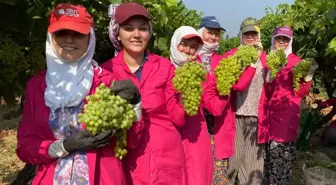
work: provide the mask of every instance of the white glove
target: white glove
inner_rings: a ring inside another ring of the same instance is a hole
[[[51,158],[61,158],[67,156],[69,154],[64,148],[63,143],[64,139],[60,140],[57,140],[52,143],[49,147],[48,149],[48,153]]]
[[[255,68],[257,67],[257,63],[252,63],[251,62],[250,67]]]
[[[260,39],[259,40],[258,39],[254,45],[259,49],[257,50],[261,51],[263,50],[263,46]]]
[[[312,61],[312,65],[308,72],[306,77],[303,79],[306,81],[311,81],[317,68],[318,68],[318,65],[316,61],[314,60],[316,59],[311,59]]]
[[[136,115],[136,121],[139,121],[142,115],[141,101],[137,104],[133,105],[133,110],[135,111]]]

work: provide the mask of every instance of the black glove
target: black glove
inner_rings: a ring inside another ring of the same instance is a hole
[[[141,99],[141,97],[140,93],[138,89],[132,81],[128,79],[129,80],[123,80],[115,81],[112,87],[110,87],[111,92],[115,94],[115,95],[119,95],[122,98],[126,100],[133,105],[139,103]]]
[[[63,143],[64,149],[69,153],[71,153],[78,150],[86,150],[100,147],[106,145],[114,134],[114,131],[110,130],[105,131],[98,134],[99,135],[94,136],[89,132],[85,130],[86,131],[81,131],[74,134],[70,137],[64,140]]]

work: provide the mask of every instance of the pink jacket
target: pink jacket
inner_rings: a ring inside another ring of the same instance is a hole
[[[32,185],[49,185],[53,183],[54,172],[57,159],[49,157],[48,152],[49,145],[56,140],[50,128],[48,121],[49,119],[50,109],[45,106],[44,94],[46,87],[46,71],[42,71],[36,75],[28,82],[26,90],[26,98],[24,104],[23,116],[18,128],[17,139],[18,139],[17,152],[18,157],[24,162],[38,165],[38,170],[33,181]],[[90,184],[111,185],[123,185],[126,183],[121,161],[115,158],[113,152],[114,144],[103,147],[97,150],[88,150],[87,154]],[[99,70],[95,70],[93,83],[90,92],[91,95],[95,92],[95,88],[102,82],[108,84],[114,78],[111,74],[103,70],[100,74]]]
[[[180,128],[180,132],[182,137],[185,156],[186,162],[187,184],[192,185],[211,185],[213,176],[214,168],[214,163],[211,142],[210,137],[208,133],[206,121],[204,116],[203,107],[205,107],[214,115],[221,115],[225,107],[228,102],[228,97],[220,97],[216,90],[216,86],[214,80],[212,76],[208,74],[206,82],[204,82],[203,87],[204,92],[201,101],[199,108],[199,113],[194,116],[186,116],[186,123]]]
[[[299,57],[291,53],[287,58],[288,62],[286,66],[278,73],[276,77],[271,84],[268,84],[268,93],[269,99],[265,106],[266,111],[268,119],[264,120],[269,127],[269,139],[280,142],[288,142],[295,141],[297,136],[299,122],[300,112],[300,103],[302,98],[307,95],[312,85],[310,81],[308,82],[303,81],[301,82],[299,90],[295,92],[293,86],[293,79],[292,68],[302,60]]]
[[[186,117],[182,106],[178,102],[178,95],[173,88],[172,81],[174,74],[174,66],[165,58],[149,53],[148,54],[148,59],[144,64],[140,83],[127,66],[124,60],[124,53],[122,50],[116,57],[104,63],[102,67],[116,74],[121,79],[131,79],[138,87],[142,96],[142,124],[136,132],[130,133],[128,137],[134,137],[139,139],[135,147],[128,149],[128,153],[123,162],[127,178],[128,184],[141,185],[151,185],[155,184],[170,185],[181,185],[184,178],[185,162],[181,137],[177,128],[185,124]]]
[[[216,159],[223,159],[231,157],[234,153],[234,148],[236,128],[235,124],[236,122],[236,114],[235,116],[236,108],[236,92],[242,92],[246,90],[250,84],[254,76],[256,69],[251,67],[247,67],[240,77],[238,81],[232,87],[232,91],[229,99],[230,103],[226,107],[223,114],[215,117],[214,124],[214,133],[215,147]],[[258,108],[258,142],[262,143],[267,141],[268,133],[267,127],[262,124],[265,117],[264,114],[263,102],[265,101],[265,92],[263,88]],[[266,67],[266,54],[267,53],[263,52],[260,57],[261,62],[264,67]],[[238,48],[235,48],[224,54],[224,58],[234,55]],[[213,71],[220,61],[213,64],[212,71]]]

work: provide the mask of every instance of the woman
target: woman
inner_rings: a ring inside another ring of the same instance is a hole
[[[114,78],[111,74],[99,68],[92,58],[95,50],[95,36],[93,26],[93,19],[82,5],[60,4],[50,13],[49,25],[46,44],[46,55],[47,69],[34,76],[27,84],[23,115],[22,119],[19,125],[17,137],[18,138],[17,155],[24,162],[38,165],[38,169],[32,184],[48,185],[53,184],[101,184],[124,185],[125,181],[121,162],[115,158],[113,153],[114,143],[109,144],[115,131],[109,130],[94,136],[84,129],[77,121],[78,114],[82,112],[86,96],[95,92],[95,88],[102,83],[109,85]],[[136,87],[123,81],[115,81],[112,91],[124,98],[128,96],[137,97]],[[114,171],[108,174],[107,171]]]
[[[223,56],[216,53],[219,47],[221,36],[223,34],[221,33],[227,31],[223,28],[222,28],[215,16],[207,16],[203,17],[199,27],[198,33],[202,38],[204,42],[202,47],[197,54],[198,54],[201,59],[202,63],[206,66],[207,71],[212,74],[211,67],[215,61],[220,61],[223,57]]]
[[[266,65],[266,54],[262,51],[262,47],[260,41],[260,29],[257,20],[252,18],[247,18],[241,23],[240,29],[241,45],[258,46],[260,56],[258,60],[255,64],[253,63],[248,67],[244,71],[237,82],[232,86],[232,90],[230,98],[230,104],[221,116],[215,118],[214,133],[216,157],[218,160],[229,158],[228,171],[228,177],[233,185],[238,177],[240,184],[261,184],[263,169],[262,145],[259,145],[257,141],[262,142],[265,132],[260,124],[263,118],[263,111],[262,107],[264,100],[263,79],[265,75],[263,71]],[[224,54],[224,58],[231,56],[239,49],[235,48]],[[214,63],[214,67],[218,66],[218,62]]]
[[[204,94],[203,94],[200,106],[200,110],[198,114],[194,116],[186,116],[186,123],[181,127],[180,132],[182,137],[186,161],[187,173],[187,178],[188,184],[199,185],[212,185],[213,169],[213,158],[210,138],[208,134],[203,108],[205,105],[214,115],[220,115],[227,103],[227,97],[219,97],[215,85],[214,81],[209,74],[207,79],[211,82],[206,82],[203,84]],[[196,54],[202,47],[203,41],[195,29],[189,26],[182,26],[176,30],[171,40],[170,55],[171,62],[177,67],[181,67],[184,63],[192,61],[197,61]]]
[[[209,73],[212,74],[211,68],[213,68],[214,63],[220,61],[223,57],[223,55],[218,55],[217,52],[220,43],[222,32],[227,31],[223,28],[222,28],[215,16],[206,16],[203,17],[199,27],[198,33],[202,38],[204,42],[202,49],[198,53],[199,58],[201,58],[202,62],[206,67]],[[216,160],[215,153],[215,143],[213,133],[214,135],[213,128],[214,120],[214,116],[209,113],[205,108],[204,112],[207,123],[208,129],[210,134],[213,153],[215,163],[214,164],[214,175],[213,180],[215,184],[221,182],[228,181],[226,178],[225,170],[227,167],[227,160]]]
[[[295,160],[295,154],[296,148],[295,141],[297,137],[300,113],[300,103],[302,98],[307,95],[311,87],[312,83],[311,81],[314,73],[318,66],[314,61],[306,76],[303,80],[302,78],[299,89],[295,92],[293,85],[293,74],[292,70],[294,66],[300,62],[301,58],[292,53],[293,32],[290,27],[283,26],[276,29],[273,34],[271,50],[283,49],[287,58],[287,63],[278,73],[274,79],[271,78],[270,72],[267,73],[266,81],[268,88],[266,88],[272,92],[267,92],[268,96],[268,101],[265,107],[268,118],[265,122],[269,124],[269,141],[266,148],[265,171],[265,177],[267,184],[274,185],[282,184],[286,185],[290,184],[290,181],[293,164]]]
[[[136,142],[128,149],[128,153],[123,162],[127,178],[127,184],[142,185],[160,184],[175,185],[179,185],[183,184],[185,164],[182,142],[181,137],[177,128],[185,124],[185,116],[178,112],[183,112],[183,107],[178,104],[179,99],[174,90],[171,81],[174,75],[174,66],[165,58],[152,54],[146,49],[152,34],[150,19],[147,10],[142,6],[136,3],[124,3],[120,5],[111,5],[109,12],[111,17],[109,29],[110,38],[118,53],[116,57],[102,64],[102,67],[110,71],[117,75],[122,79],[130,78],[139,88],[142,98],[141,102],[142,112],[142,116],[141,121],[136,124],[135,132],[129,133],[129,137],[134,138]]]

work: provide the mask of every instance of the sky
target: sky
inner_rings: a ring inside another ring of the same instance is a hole
[[[268,5],[273,9],[279,4],[285,3],[289,4],[293,4],[295,0],[183,0],[184,4],[190,9],[194,9],[200,12],[203,12],[203,16],[216,16],[222,27],[226,28],[226,33],[231,37],[237,36],[241,22],[246,18],[250,16],[259,19],[263,17],[265,13],[265,9]]]

